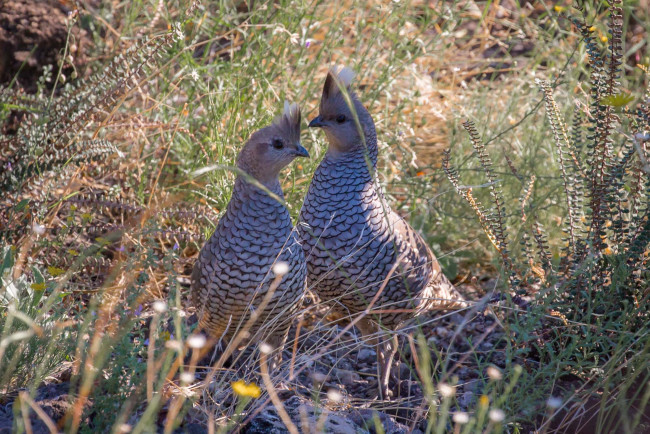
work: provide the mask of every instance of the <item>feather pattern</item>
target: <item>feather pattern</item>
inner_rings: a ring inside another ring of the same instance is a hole
[[[276,348],[283,346],[294,314],[298,309],[305,292],[306,266],[303,252],[286,206],[278,177],[279,172],[298,156],[308,156],[307,152],[300,144],[300,111],[297,105],[285,103],[284,112],[271,125],[253,133],[238,155],[237,165],[244,173],[237,177],[229,203],[213,234],[201,250],[193,269],[191,288],[193,303],[199,315],[200,327],[214,338],[229,341],[250,317],[255,310],[259,316],[249,333],[256,342],[265,342]],[[275,277],[271,268],[279,261],[287,262],[289,269],[261,312],[261,305]],[[259,331],[265,335],[256,336]]]
[[[278,260],[288,263],[290,272],[284,276],[253,330],[251,335],[263,324],[274,318],[286,319],[275,324],[276,334],[284,335],[289,328],[292,314],[298,309],[298,301],[303,297],[306,274],[304,255],[292,226],[290,216],[286,208],[266,192],[238,177],[229,204],[214,233],[201,251],[192,273],[192,293],[194,305],[199,309],[201,326],[216,338],[232,338],[239,324],[243,322],[264,297],[274,276],[271,269]],[[282,198],[282,190],[276,187],[272,192]]]
[[[401,217],[391,209],[375,179],[377,156],[377,139],[374,122],[355,94],[350,95],[363,130],[363,139],[357,138],[355,143],[346,143],[342,152],[330,148],[315,172],[300,214],[299,235],[306,255],[309,285],[325,300],[336,300],[340,307],[351,313],[363,312],[372,300],[377,296],[375,307],[402,311],[394,313],[383,313],[378,317],[384,327],[395,328],[404,321],[426,311],[453,307],[462,298],[442,272],[437,259],[421,236]],[[326,120],[335,118],[337,113],[347,113],[346,107],[332,91],[331,84],[325,83],[319,116]],[[324,128],[329,137],[337,138],[335,128],[345,128],[330,122]],[[379,289],[395,265],[395,271],[380,294]],[[327,80],[335,80],[331,71]]]

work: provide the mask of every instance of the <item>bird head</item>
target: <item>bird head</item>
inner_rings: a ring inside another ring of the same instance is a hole
[[[240,152],[237,161],[237,166],[263,184],[267,185],[277,179],[281,170],[287,166],[297,157],[310,157],[308,152],[300,143],[300,127],[301,117],[300,110],[297,104],[290,104],[285,101],[283,113],[274,120],[272,124],[253,133]]]
[[[374,125],[369,113],[361,103],[356,95],[351,89],[351,84],[354,77],[354,72],[347,68],[334,67],[328,73],[322,93],[318,116],[309,123],[309,127],[322,128],[327,136],[330,150],[341,153],[355,150],[364,144],[365,137],[372,127],[374,131]]]

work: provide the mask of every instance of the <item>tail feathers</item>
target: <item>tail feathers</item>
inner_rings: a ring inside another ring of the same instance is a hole
[[[439,278],[432,281],[428,287],[423,291],[421,304],[418,309],[418,313],[429,311],[455,310],[464,308],[468,305],[464,297],[460,294],[456,288],[447,278],[444,274],[440,273]]]

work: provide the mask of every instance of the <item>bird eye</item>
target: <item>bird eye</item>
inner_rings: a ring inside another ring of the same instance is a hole
[[[275,140],[274,138],[271,144],[275,149],[281,149],[285,146],[284,145],[281,139],[276,138]]]
[[[346,119],[345,115],[341,114],[336,117],[336,122],[340,124],[344,123]]]

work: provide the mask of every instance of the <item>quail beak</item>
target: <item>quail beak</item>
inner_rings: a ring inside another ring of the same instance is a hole
[[[304,148],[301,144],[297,144],[294,153],[296,156],[309,158],[310,156],[306,148]]]
[[[317,116],[317,117],[310,121],[309,125],[307,125],[311,128],[321,128],[325,126],[327,124],[326,123],[321,116]]]

